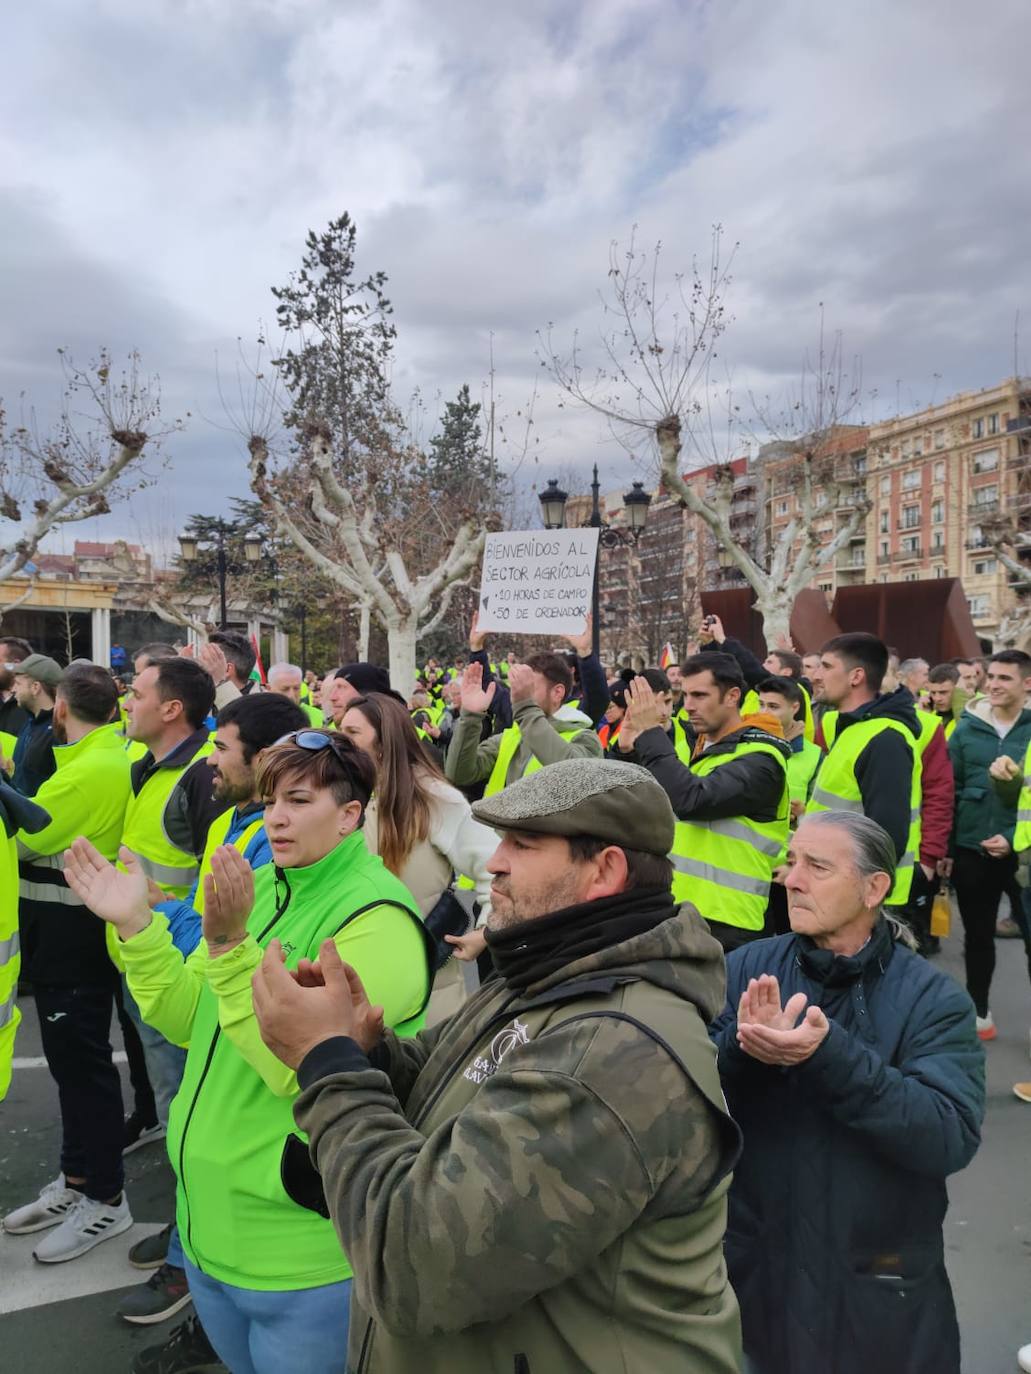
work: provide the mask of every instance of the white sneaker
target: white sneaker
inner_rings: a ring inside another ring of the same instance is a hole
[[[106,1204],[81,1196],[71,1208],[57,1229],[42,1240],[33,1253],[35,1260],[46,1263],[58,1263],[73,1259],[85,1253],[101,1242],[127,1231],[134,1224],[124,1191],[121,1200],[117,1205]]]
[[[45,1186],[36,1200],[9,1213],[3,1220],[3,1229],[9,1234],[27,1234],[58,1225],[74,1205],[83,1195],[80,1191],[67,1187],[62,1173],[58,1178]]]
[[[997,1036],[997,1030],[990,1010],[985,1017],[975,1016],[976,1029],[977,1037],[983,1041],[993,1041]]]
[[[1031,1374],[1031,1344],[1027,1344],[1017,1352],[1017,1362],[1020,1369],[1027,1372],[1027,1374]]]

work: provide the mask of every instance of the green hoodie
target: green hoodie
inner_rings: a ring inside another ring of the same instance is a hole
[[[722,953],[693,907],[687,905],[653,929],[571,963],[518,993],[500,978],[484,984],[453,1018],[409,1041],[388,1034],[373,1067],[350,1040],[331,1040],[313,1050],[301,1068],[305,1090],[294,1110],[323,1181],[329,1210],[355,1263],[348,1369],[354,1374],[638,1374],[737,1374],[741,1361],[739,1314],[722,1255],[729,1178],[741,1137],[728,1116],[706,1027],[726,996]]]
[[[321,941],[333,935],[343,958],[357,969],[373,1002],[384,1006],[386,1023],[410,1035],[420,1027],[431,984],[425,930],[407,888],[366,847],[362,833],[356,831],[311,867],[282,870],[271,864],[255,871],[255,901],[244,942],[222,956],[210,958],[205,940],[185,962],[173,946],[164,917],[156,913],[149,927],[121,944],[129,985],[144,1019],[175,1044],[190,1045],[183,1080],[169,1114],[168,1151],[177,1179],[177,1222],[184,1249],[191,1262],[213,1278],[242,1288],[279,1291],[321,1286],[351,1277],[351,1270],[329,1222],[289,1200],[280,1179],[281,1155],[292,1126],[292,1102],[298,1091],[296,1076],[263,1045],[253,1013],[251,979],[264,947],[274,938],[281,940],[291,968],[303,957],[316,958]]]
[[[960,716],[948,744],[955,782],[955,818],[951,843],[953,849],[964,848],[980,852],[981,841],[997,834],[1003,835],[1012,846],[1016,821],[1017,790],[996,789],[988,772],[989,767],[999,756],[1008,755],[1021,767],[1031,741],[1031,710],[1023,709],[1005,736],[1001,738],[992,721],[992,708],[987,698],[980,698],[971,702]]]

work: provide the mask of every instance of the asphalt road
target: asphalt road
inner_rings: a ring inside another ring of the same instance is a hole
[[[988,1047],[989,1105],[981,1150],[970,1168],[950,1181],[951,1205],[946,1225],[946,1248],[958,1306],[964,1351],[963,1374],[1013,1374],[1017,1347],[1031,1340],[1031,1192],[1027,1185],[1031,1108],[1012,1096],[1012,1083],[1031,1078],[1028,1046],[1031,998],[1021,942],[997,941],[999,964],[992,1007],[1000,1037]],[[174,1323],[136,1329],[118,1321],[112,1312],[119,1295],[146,1275],[129,1268],[124,1257],[132,1240],[171,1219],[173,1199],[172,1176],[161,1144],[139,1150],[127,1159],[127,1191],[138,1230],[104,1244],[79,1260],[60,1266],[39,1266],[31,1257],[33,1238],[0,1236],[0,1369],[35,1374],[121,1374],[138,1350],[162,1340]],[[28,1001],[16,1049],[19,1058],[10,1095],[0,1109],[0,1215],[34,1196],[57,1173],[58,1127],[55,1090],[46,1068],[31,1065],[41,1053],[33,1003]],[[937,962],[951,973],[960,971],[959,942],[953,938]]]

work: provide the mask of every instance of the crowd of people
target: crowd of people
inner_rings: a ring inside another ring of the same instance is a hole
[[[175,1178],[175,1216],[128,1251],[147,1279],[117,1300],[117,1317],[142,1327],[185,1313],[169,1337],[136,1356],[134,1374],[458,1374],[692,1370],[715,1374],[959,1374],[961,1345],[942,1243],[947,1177],[970,1163],[981,1139],[996,938],[1015,934],[1031,952],[1025,864],[1031,845],[1031,656],[1016,650],[931,666],[863,633],[842,634],[805,656],[784,640],[762,662],[709,615],[682,661],[605,670],[586,630],[555,651],[495,658],[474,620],[465,658],[427,664],[407,698],[382,667],[362,661],[317,675],[280,662],[260,682],[247,638],[221,630],[197,651],[145,643],[118,674],[79,660],[63,668],[21,639],[0,639],[0,815],[5,827],[0,915],[0,1098],[9,1085],[19,997],[33,996],[62,1130],[54,1180],[3,1219],[8,1234],[37,1233],[36,1262],[76,1262],[133,1226],[124,1156],[163,1140]],[[966,989],[934,963],[950,891],[962,923]],[[111,1054],[116,1016],[129,1062],[130,1102]]]

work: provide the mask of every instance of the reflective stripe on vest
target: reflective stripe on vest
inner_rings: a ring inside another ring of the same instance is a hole
[[[855,775],[855,765],[862,752],[877,735],[888,729],[896,730],[908,744],[913,761],[910,800],[910,822],[905,851],[897,863],[894,883],[886,903],[893,906],[905,905],[910,895],[913,872],[920,845],[921,754],[917,742],[908,728],[900,722],[882,717],[862,719],[849,726],[839,737],[836,729],[839,712],[833,711],[824,716],[823,726],[829,749],[817,775],[807,812],[834,810],[865,814],[859,783]]]
[[[502,731],[495,763],[484,790],[484,797],[494,795],[506,786],[509,768],[515,757],[522,739],[520,728],[516,723]],[[559,735],[567,741],[584,732],[585,727],[578,724],[565,725],[561,724],[553,725]],[[532,755],[521,776],[526,776],[540,769],[543,764]]]
[[[225,843],[235,815],[235,808],[231,807],[228,811],[217,817],[210,825],[203,855],[197,878],[197,888],[193,904],[196,911],[203,915],[204,911],[204,879],[212,870],[212,858],[215,850]],[[264,823],[263,813],[249,823],[232,841],[232,845],[243,855],[254,837],[262,830]]]
[[[126,811],[122,843],[135,855],[143,872],[171,897],[184,899],[197,876],[201,864],[195,855],[174,845],[167,836],[164,824],[164,813],[173,792],[186,769],[213,750],[211,741],[206,739],[188,761],[178,768],[159,768],[149,776],[138,794],[130,796]]]
[[[17,931],[5,940],[0,941],[0,966],[7,964],[12,958],[20,953],[20,934]]]
[[[714,756],[703,754],[693,762],[692,771],[703,777],[725,763],[758,752],[776,758],[784,772],[784,785],[776,820],[763,823],[744,816],[708,821],[676,821],[674,848],[670,856],[674,869],[672,888],[675,902],[691,901],[706,919],[749,930],[762,930],[774,863],[787,841],[790,813],[785,756],[776,745],[754,740],[739,743],[732,751]]]

